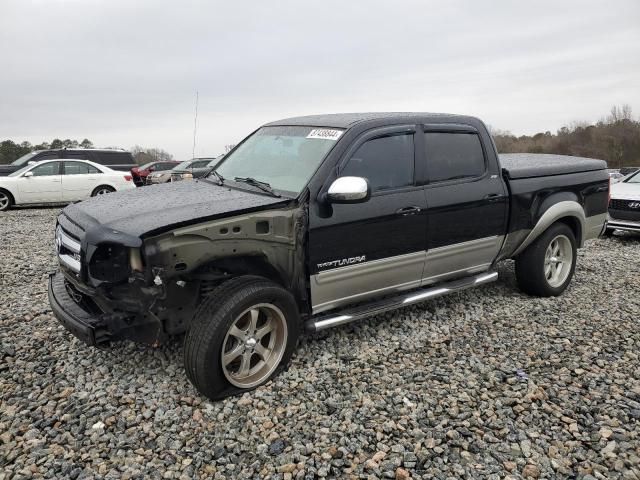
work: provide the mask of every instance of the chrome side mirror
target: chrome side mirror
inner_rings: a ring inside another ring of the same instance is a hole
[[[24,173],[23,177],[28,178],[32,177],[34,175],[32,171],[27,171],[29,172]]]
[[[327,201],[331,203],[359,203],[367,201],[370,197],[371,193],[370,187],[367,180],[361,177],[347,176],[336,178],[329,188],[326,197]]]

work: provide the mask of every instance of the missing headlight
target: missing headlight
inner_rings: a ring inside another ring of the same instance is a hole
[[[100,244],[92,257],[89,266],[89,272],[90,276],[97,280],[114,283],[125,280],[128,276],[130,271],[130,262],[128,248],[117,244]]]

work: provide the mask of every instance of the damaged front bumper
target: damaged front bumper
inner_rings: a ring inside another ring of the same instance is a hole
[[[92,300],[66,280],[64,274],[59,271],[51,274],[50,273],[48,291],[49,301],[54,314],[61,324],[71,333],[89,346],[97,346],[124,339],[157,345],[163,338],[161,324],[153,314],[135,315],[112,312],[103,312],[96,305],[90,306]]]

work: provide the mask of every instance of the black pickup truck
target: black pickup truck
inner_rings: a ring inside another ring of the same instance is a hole
[[[528,295],[559,296],[572,280],[579,247],[602,232],[606,223],[609,183],[604,161],[543,155],[499,155],[483,122],[468,116],[413,113],[368,113],[312,116],[275,121],[257,130],[231,151],[212,174],[200,180],[159,185],[98,197],[66,207],[59,217],[55,236],[60,270],[50,276],[49,297],[54,314],[67,329],[91,346],[123,338],[156,345],[171,335],[185,332],[184,359],[187,375],[202,394],[214,399],[251,389],[265,382],[288,363],[303,330],[313,332],[496,280],[495,263],[513,257],[518,284]]]

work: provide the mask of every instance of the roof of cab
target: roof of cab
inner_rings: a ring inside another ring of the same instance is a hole
[[[398,112],[370,112],[366,113],[346,113],[324,114],[295,117],[280,120],[268,123],[266,126],[321,126],[347,129],[358,124],[367,123],[379,123],[383,121],[391,123],[414,122],[447,121],[469,123],[474,123],[479,120],[473,117],[442,113]]]

